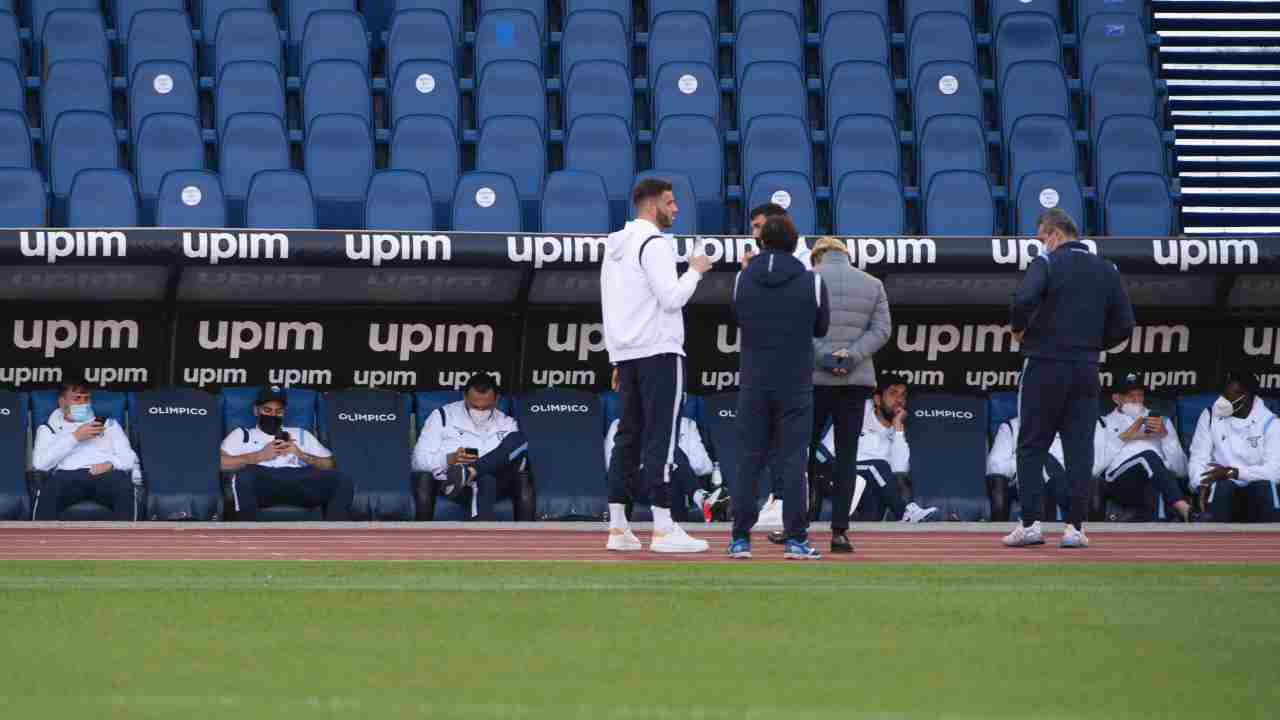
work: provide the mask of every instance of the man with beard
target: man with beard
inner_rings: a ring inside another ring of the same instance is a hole
[[[1192,442],[1188,467],[1192,491],[1199,491],[1210,516],[1204,519],[1219,522],[1274,522],[1280,519],[1280,491],[1276,488],[1280,479],[1280,423],[1258,395],[1259,382],[1251,372],[1234,369],[1226,372],[1219,386],[1221,394],[1211,407],[1201,412]]]

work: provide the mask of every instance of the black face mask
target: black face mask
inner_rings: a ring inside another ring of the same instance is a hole
[[[282,430],[283,420],[280,416],[258,415],[258,427],[265,433],[274,437]]]

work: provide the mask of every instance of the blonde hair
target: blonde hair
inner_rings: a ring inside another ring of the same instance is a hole
[[[836,251],[848,255],[848,250],[843,241],[831,236],[823,236],[815,244],[811,252],[811,264],[816,266],[821,263],[822,259],[828,251]]]

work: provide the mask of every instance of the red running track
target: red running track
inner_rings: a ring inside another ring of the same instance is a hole
[[[711,552],[695,555],[664,555],[647,552],[611,553],[604,550],[606,535],[602,532],[524,529],[480,530],[342,528],[322,529],[281,528],[225,529],[123,527],[119,528],[0,528],[0,560],[380,560],[403,561],[436,560],[486,560],[509,561],[548,560],[603,562],[650,561],[710,562],[728,561],[724,553],[729,538],[726,532],[693,532],[711,542]],[[1058,534],[1047,535],[1045,547],[1010,550],[999,545],[999,532],[855,533],[856,553],[850,556],[825,555],[824,561],[939,564],[1031,562],[1058,563],[1280,563],[1280,533],[1229,533],[1188,531],[1173,533],[1097,533],[1091,536],[1092,547],[1083,551],[1065,551],[1057,548]],[[759,536],[754,540],[755,561],[782,560],[782,549]],[[812,533],[817,548],[826,550],[830,533]],[[648,532],[638,532],[642,541],[648,542]]]

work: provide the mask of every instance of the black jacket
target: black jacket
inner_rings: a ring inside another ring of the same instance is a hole
[[[1011,309],[1011,324],[1014,331],[1026,331],[1020,346],[1025,357],[1097,364],[1101,352],[1129,337],[1135,324],[1133,310],[1121,277],[1113,263],[1095,255],[1081,242],[1067,242],[1051,253],[1042,253],[1033,260],[1020,287],[1016,291]]]
[[[813,338],[826,336],[830,314],[827,289],[818,275],[805,269],[801,262],[790,254],[776,251],[766,251],[753,259],[735,281],[732,309],[740,330],[740,387],[744,389],[788,390],[812,390],[813,354]]]

